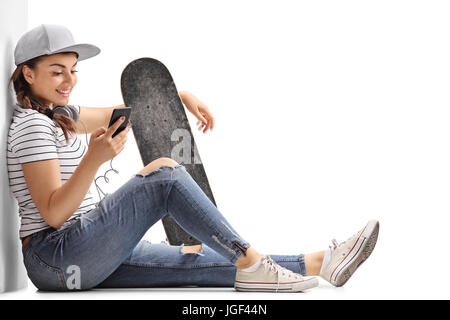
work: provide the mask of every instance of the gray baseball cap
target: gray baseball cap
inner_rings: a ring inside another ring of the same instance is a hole
[[[25,33],[18,41],[14,52],[15,64],[17,66],[26,61],[39,56],[65,52],[76,52],[78,55],[78,61],[90,58],[100,53],[100,49],[94,45],[88,44],[76,44],[72,34],[69,29],[62,25],[50,24],[42,24]]]

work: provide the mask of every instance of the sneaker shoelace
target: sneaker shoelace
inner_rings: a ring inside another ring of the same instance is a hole
[[[361,230],[346,240],[339,243],[335,240],[337,239],[332,239],[332,246],[329,246],[332,252],[333,251],[342,246],[343,246],[349,241],[353,239],[360,234],[362,230]]]
[[[283,267],[278,264],[272,259],[268,256],[263,256],[262,263],[265,269],[267,269],[277,275],[277,285],[276,292],[277,292],[279,288],[280,274],[283,276],[287,276],[290,278],[292,277],[293,279],[298,280],[302,279],[302,276],[295,273],[290,270]]]

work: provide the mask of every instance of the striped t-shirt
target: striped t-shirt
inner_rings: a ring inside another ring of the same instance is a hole
[[[23,108],[16,103],[7,138],[7,163],[10,189],[13,195],[18,200],[19,214],[21,221],[19,236],[23,238],[31,234],[50,227],[44,220],[33,201],[25,180],[21,164],[52,159],[59,159],[61,179],[63,185],[73,174],[86,152],[86,146],[77,135],[69,135],[70,141],[66,143],[63,131],[55,122],[46,115],[32,109]],[[69,220],[77,219],[83,214],[96,207],[96,203],[89,190],[79,208],[73,214],[60,228],[66,227]],[[72,106],[80,113],[79,106]],[[44,188],[46,181],[41,181]]]

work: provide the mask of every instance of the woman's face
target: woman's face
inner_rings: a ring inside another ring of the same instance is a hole
[[[67,105],[69,100],[69,96],[77,82],[76,68],[77,60],[77,55],[74,53],[59,53],[43,57],[36,65],[34,69],[24,66],[23,73],[26,80],[30,85],[33,96],[43,104],[52,108],[56,105]]]

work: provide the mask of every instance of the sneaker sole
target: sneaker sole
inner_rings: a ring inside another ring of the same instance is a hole
[[[318,278],[313,277],[300,282],[290,283],[280,283],[277,290],[277,283],[262,283],[264,282],[259,283],[249,282],[235,281],[235,287],[234,285],[235,290],[239,291],[254,292],[300,292],[312,288],[317,287],[319,284]]]
[[[361,234],[355,246],[354,247],[331,275],[331,283],[338,287],[343,286],[358,268],[370,255],[374,249],[377,241],[379,230],[379,222],[375,220],[370,220]]]

